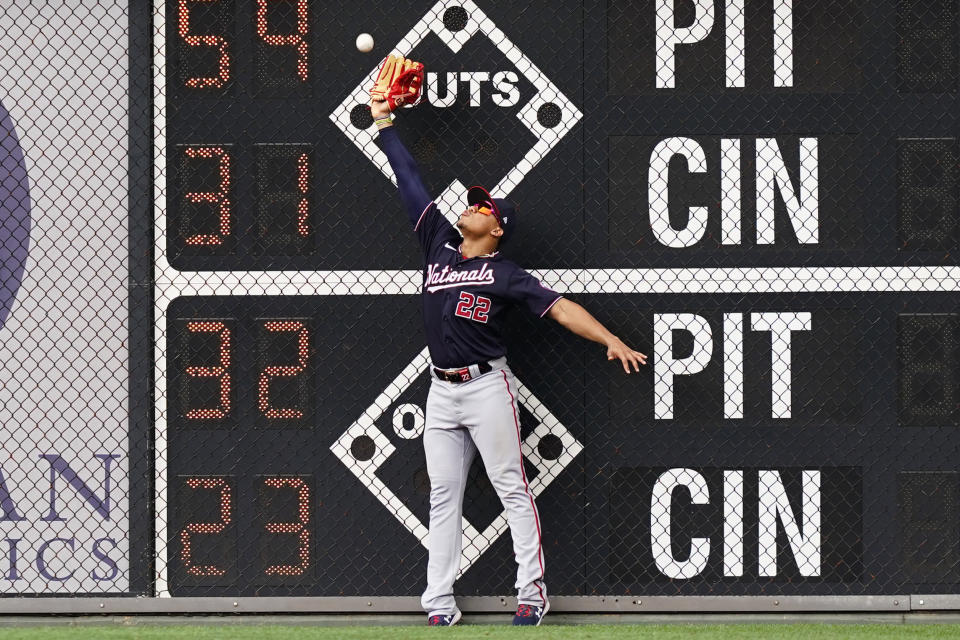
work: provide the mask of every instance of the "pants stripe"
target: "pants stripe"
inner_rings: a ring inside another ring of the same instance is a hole
[[[542,555],[542,541],[541,532],[537,510],[534,501],[533,497],[529,490],[529,486],[525,475],[525,471],[523,461],[521,435],[516,408],[516,399],[510,389],[508,380],[505,371],[501,370],[511,402],[512,409],[517,433],[518,443],[518,447],[520,450],[520,468],[525,487],[525,491],[529,498],[534,515],[538,538],[538,559],[541,571],[541,578],[538,580],[542,581],[544,573]],[[546,606],[546,602],[541,585],[537,584],[543,605]]]

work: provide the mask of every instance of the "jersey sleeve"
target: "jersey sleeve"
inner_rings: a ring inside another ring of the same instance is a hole
[[[392,126],[380,130],[379,135],[381,145],[395,174],[400,195],[404,205],[409,222],[414,229],[425,252],[429,253],[435,245],[448,239],[456,233],[431,199],[423,182],[417,165]]]
[[[511,297],[515,302],[525,302],[531,312],[542,318],[562,296],[558,293],[546,287],[536,278],[524,270],[518,267],[510,278],[510,287]]]
[[[431,202],[424,210],[415,225],[414,230],[419,240],[425,254],[428,258],[441,249],[444,243],[459,243],[460,237],[448,220],[440,212],[436,204]]]

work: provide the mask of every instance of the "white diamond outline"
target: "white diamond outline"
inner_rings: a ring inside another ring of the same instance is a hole
[[[396,450],[389,439],[375,425],[390,405],[396,402],[402,393],[430,368],[429,350],[425,347],[384,390],[356,421],[347,428],[330,447],[331,451],[425,548],[429,549],[429,529],[379,477],[375,473]],[[517,401],[537,419],[537,425],[522,443],[521,449],[525,458],[538,470],[537,476],[529,482],[529,489],[536,500],[583,450],[583,445],[577,439],[521,381],[517,379]],[[476,561],[508,528],[506,513],[503,509],[494,520],[481,532],[462,516],[462,529],[461,562],[457,577],[461,577]],[[559,437],[563,445],[562,454],[555,460],[542,459],[537,450],[540,441],[547,433]],[[374,441],[377,449],[370,460],[358,461],[350,452],[352,441],[360,435],[366,435]]]
[[[519,111],[516,115],[538,140],[525,155],[489,192],[495,197],[506,198],[523,179],[550,151],[582,117],[580,110],[506,36],[472,0],[439,0],[407,34],[395,45],[390,54],[405,57],[420,44],[429,32],[433,32],[455,53],[478,32],[487,37],[538,91]],[[374,84],[379,71],[379,63],[328,117],[395,186],[396,178],[386,156],[375,142],[377,129],[372,122],[366,130],[351,129],[350,110],[358,104],[366,104],[370,85]],[[451,222],[455,222],[459,211],[466,207],[466,187],[455,178],[436,199],[437,204]],[[454,6],[463,7],[468,13],[468,23],[462,31],[451,32],[444,27],[442,18],[444,10]],[[537,111],[544,104],[553,102],[561,109],[561,121],[553,128],[545,127],[538,122]]]

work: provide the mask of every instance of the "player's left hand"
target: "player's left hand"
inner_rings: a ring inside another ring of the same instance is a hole
[[[646,355],[642,353],[635,351],[626,346],[620,339],[614,338],[608,345],[607,357],[609,362],[615,359],[620,360],[626,373],[631,373],[630,366],[632,364],[636,372],[639,372],[639,365],[646,364]]]

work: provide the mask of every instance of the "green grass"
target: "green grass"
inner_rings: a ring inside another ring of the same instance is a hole
[[[960,638],[960,625],[956,624],[719,624],[704,625],[688,624],[654,625],[547,625],[536,628],[517,628],[496,625],[462,625],[451,629],[402,626],[386,627],[308,627],[286,626],[245,627],[231,626],[149,626],[113,627],[99,626],[0,628],[0,640],[154,640],[288,640],[413,640],[442,638],[497,640],[519,638],[597,640],[748,640],[772,638],[779,640],[853,639],[861,640]]]

